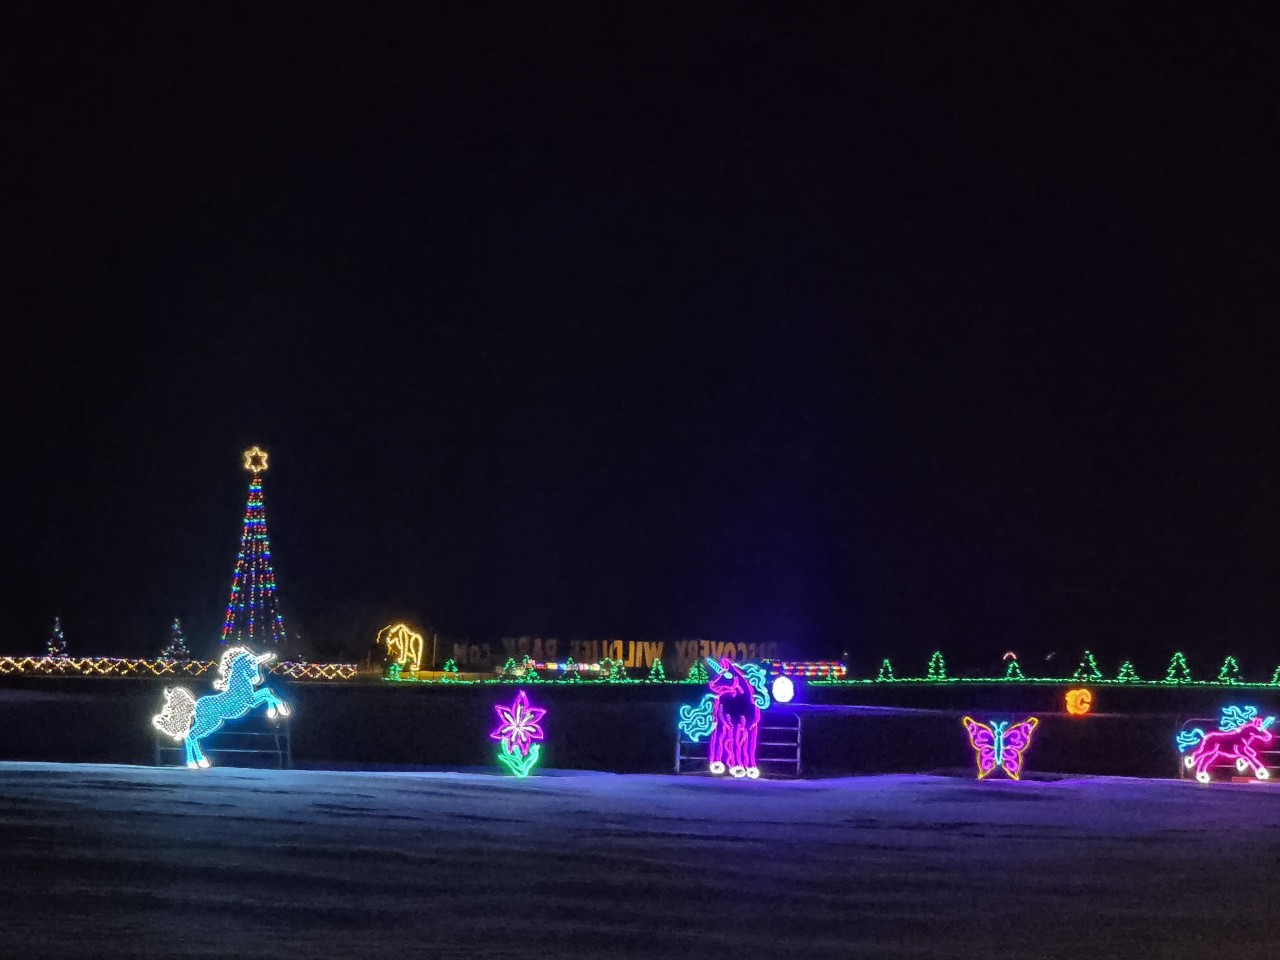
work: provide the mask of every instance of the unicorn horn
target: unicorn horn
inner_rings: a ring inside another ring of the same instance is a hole
[[[260,664],[265,663],[275,657],[274,652],[266,652],[266,653],[255,655],[255,660]]]

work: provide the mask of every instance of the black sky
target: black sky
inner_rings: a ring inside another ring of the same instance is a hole
[[[1277,31],[1245,12],[1200,8],[1192,17],[976,20],[945,6],[854,18],[842,3],[803,12],[700,3],[664,10],[648,5],[461,7],[451,14],[355,9],[339,20],[311,8],[196,19],[167,7],[114,20],[6,13],[3,28],[3,362],[9,513],[0,550],[4,651],[38,650],[59,612],[74,652],[152,654],[180,614],[198,650],[216,636],[248,480],[237,457],[252,442],[272,450],[266,499],[286,617],[322,656],[360,655],[386,617],[407,614],[453,637],[539,636],[780,640],[797,654],[920,659],[939,646],[957,663],[986,664],[1005,650],[1136,659],[1148,676],[1176,649],[1270,675],[1280,633],[1277,281]]]

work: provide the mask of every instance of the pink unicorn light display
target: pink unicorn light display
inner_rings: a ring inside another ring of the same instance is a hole
[[[710,773],[718,775],[727,771],[735,778],[758,778],[760,774],[756,757],[758,730],[761,712],[752,682],[740,667],[727,658],[721,657],[718,664],[719,673],[709,678],[709,688],[715,699],[713,714],[714,724],[710,739]]]
[[[1194,771],[1195,779],[1201,783],[1209,783],[1211,779],[1210,768],[1234,760],[1236,770],[1241,773],[1251,770],[1257,780],[1268,780],[1271,774],[1258,755],[1258,746],[1269,744],[1276,738],[1270,728],[1275,720],[1274,716],[1263,718],[1256,716],[1256,708],[1242,708],[1229,707],[1224,710],[1221,730],[1206,733],[1198,728],[1178,735],[1179,750],[1188,751],[1182,760],[1186,768]]]

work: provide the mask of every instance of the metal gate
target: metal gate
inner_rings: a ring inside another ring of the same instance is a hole
[[[762,777],[773,778],[785,777],[792,778],[801,776],[802,723],[799,714],[793,712],[763,711],[758,729],[757,762]],[[709,763],[709,737],[696,741],[690,740],[681,728],[676,730],[674,773],[708,772]]]

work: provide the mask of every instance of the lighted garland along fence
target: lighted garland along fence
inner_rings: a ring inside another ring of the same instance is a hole
[[[153,659],[135,659],[104,657],[0,657],[0,675],[41,676],[122,677],[197,677],[217,668],[217,661]],[[342,681],[354,679],[357,674],[357,664],[286,662],[271,663],[267,668],[270,673],[304,681]]]

